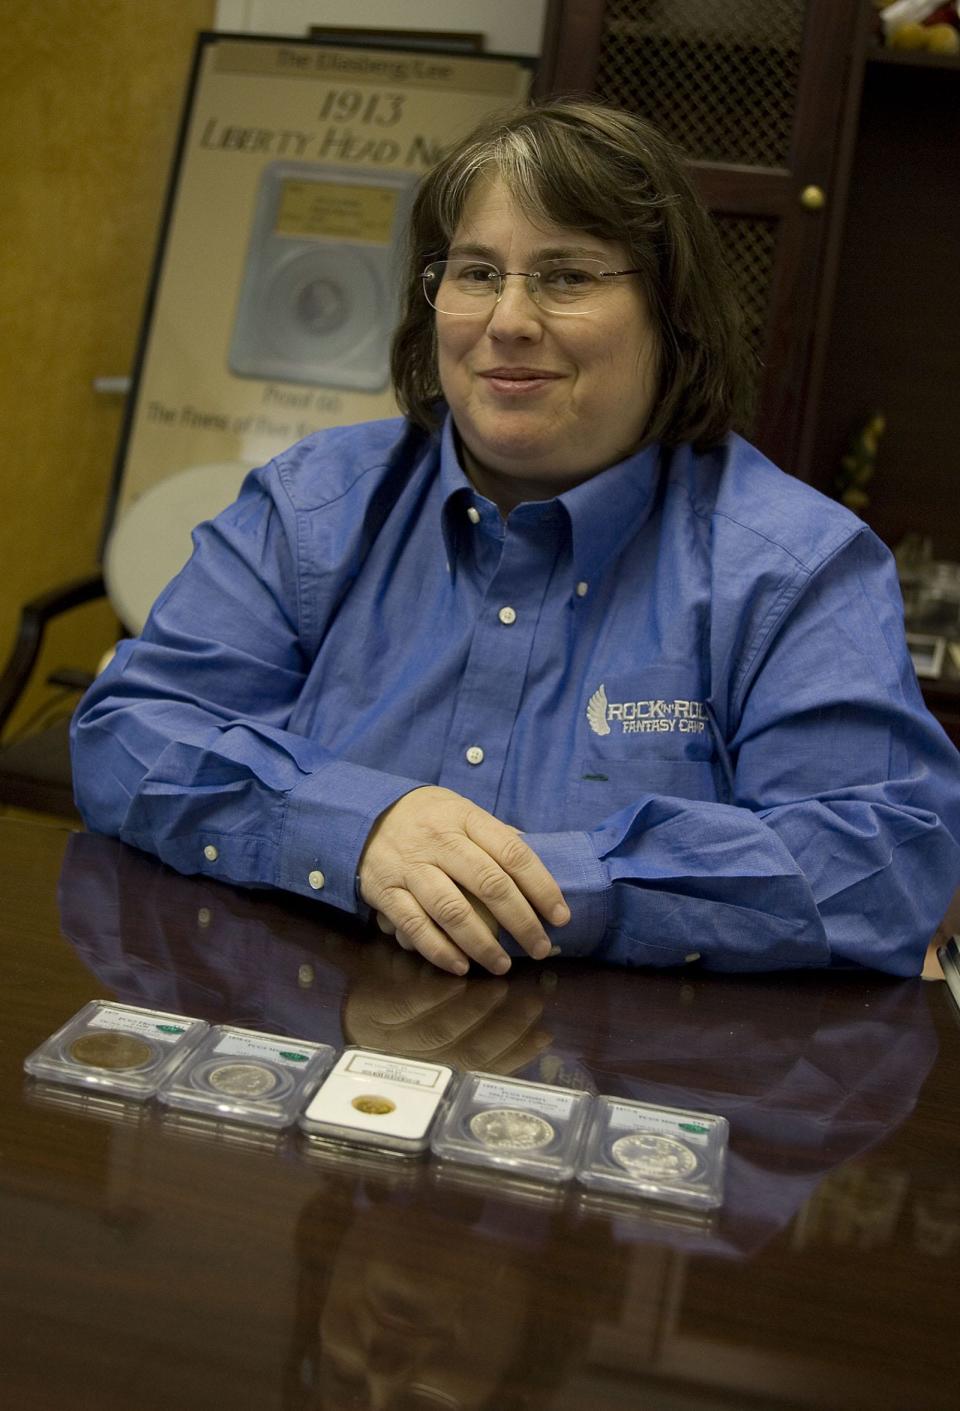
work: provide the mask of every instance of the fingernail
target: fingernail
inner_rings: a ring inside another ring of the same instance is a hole
[[[469,968],[468,963],[464,961],[454,962],[452,966],[452,972],[457,975],[462,976],[466,974]]]
[[[534,946],[531,952],[532,958],[539,960],[546,958],[551,952],[551,943],[546,938],[537,942]]]
[[[509,957],[505,955],[494,961],[491,968],[495,974],[505,974],[511,967],[511,961]]]
[[[551,920],[553,924],[560,925],[566,924],[570,919],[571,914],[567,904],[560,903],[554,910],[551,915]]]

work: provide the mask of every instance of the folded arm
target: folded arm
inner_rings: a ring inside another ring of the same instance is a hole
[[[856,536],[802,586],[769,634],[762,653],[734,680],[730,700],[715,703],[729,775],[726,803],[706,803],[648,794],[587,833],[526,835],[563,890],[574,918],[558,940],[565,953],[593,953],[618,963],[672,965],[694,958],[715,969],[741,970],[854,963],[902,974],[919,973],[924,950],[960,877],[960,757],[923,705],[906,651],[898,589],[890,556],[870,535]]]

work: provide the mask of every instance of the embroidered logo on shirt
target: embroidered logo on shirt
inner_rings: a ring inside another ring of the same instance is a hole
[[[619,723],[622,733],[702,733],[706,727],[707,714],[705,702],[678,698],[671,700],[653,699],[613,702],[607,700],[605,685],[601,684],[591,696],[587,705],[586,713],[591,730],[599,736],[610,735],[612,723]]]

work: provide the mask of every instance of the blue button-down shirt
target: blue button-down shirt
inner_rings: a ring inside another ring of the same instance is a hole
[[[851,962],[912,974],[960,876],[960,759],[923,704],[905,646],[897,578],[888,552],[857,518],[779,471],[738,437],[707,453],[653,446],[552,500],[518,505],[505,522],[462,473],[449,420],[439,442],[396,420],[317,433],[250,476],[235,506],[196,531],[193,558],[158,600],[141,638],[125,643],[82,702],[72,727],[77,800],[88,825],[155,853],[180,871],[293,890],[356,913],[358,860],[373,821],[405,792],[427,782],[456,790],[522,830],[559,883],[572,910],[571,924],[550,933],[563,952],[630,964],[672,965],[695,959],[718,969],[758,969]]]

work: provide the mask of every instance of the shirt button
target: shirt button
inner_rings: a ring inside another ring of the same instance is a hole
[[[471,523],[475,525],[480,522],[480,513],[474,506],[470,506],[467,510],[467,516]]]
[[[308,874],[308,882],[310,887],[315,890],[319,890],[323,888],[325,884],[325,876],[322,871],[314,870]]]
[[[482,748],[474,744],[465,751],[465,756],[468,762],[472,765],[478,765],[483,762],[484,756],[484,752]]]
[[[579,581],[576,586],[576,595],[582,598],[587,595],[588,589],[588,583],[585,581]]]
[[[684,957],[685,963],[691,963],[695,962],[701,958],[701,952],[691,952]]]
[[[517,615],[515,610],[509,606],[505,606],[500,609],[498,615],[500,622],[505,625],[510,625],[514,623]]]
[[[218,859],[219,855],[217,847],[211,844],[209,844],[204,847],[203,852],[205,858],[210,862],[214,862]]]

